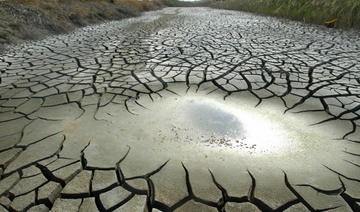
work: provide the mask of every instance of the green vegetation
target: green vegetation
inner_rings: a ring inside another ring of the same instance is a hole
[[[360,0],[226,0],[224,1],[213,1],[211,4],[212,7],[219,8],[236,10],[240,10],[281,17],[312,23],[323,24],[325,21],[337,19],[339,20],[335,23],[335,27],[352,28],[360,28]]]

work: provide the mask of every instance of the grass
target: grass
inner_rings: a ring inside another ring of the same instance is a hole
[[[165,5],[169,7],[206,7],[210,5],[210,1],[209,0],[205,0],[189,1],[170,0],[169,0],[161,0],[161,2]]]
[[[151,1],[147,0],[140,1],[136,0],[6,0],[0,2],[0,53],[4,45],[21,42],[23,40],[31,40],[43,38],[49,34],[55,34],[68,32],[80,26],[85,26],[90,24],[99,23],[108,20],[118,20],[123,18],[136,16],[145,11],[157,9],[163,7],[162,3],[158,0]]]
[[[130,0],[113,0],[117,3],[126,5],[132,8],[134,8],[139,11],[148,11],[153,9],[156,8],[162,7],[162,2],[158,0],[156,1],[142,0],[144,1]]]
[[[335,24],[335,27],[348,28],[360,28],[360,0],[226,0],[224,1],[212,1],[211,4],[212,7],[227,9],[248,11],[268,15],[276,16],[311,23],[324,24],[325,21],[337,19],[338,20]]]
[[[90,4],[96,4],[100,5],[113,4],[117,5],[122,4],[137,10],[140,11],[147,11],[158,7],[161,6],[161,2],[158,0],[153,1],[145,0],[140,1],[138,0],[11,0],[11,2],[15,2],[16,3],[25,5],[40,9],[40,10],[47,11],[52,9],[57,8],[62,4],[70,4],[78,2],[78,3],[82,3],[83,5]]]
[[[60,10],[66,9],[70,13],[78,15],[80,17],[84,17],[94,14],[92,13],[103,12],[103,16],[111,14],[114,12],[113,8],[123,7],[125,14],[127,9],[128,9],[127,13],[141,12],[146,11],[152,10],[161,7],[161,4],[159,0],[152,1],[146,0],[141,1],[135,0],[12,0],[11,2],[27,6],[40,11],[47,14],[51,14],[56,15],[57,11],[65,12]],[[96,11],[100,9],[102,11]]]

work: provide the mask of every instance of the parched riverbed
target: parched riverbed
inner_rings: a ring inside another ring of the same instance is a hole
[[[360,32],[344,31],[254,15],[249,13],[201,8],[167,8],[159,11],[144,13],[141,17],[86,27],[71,33],[13,47],[0,56],[0,211],[119,211],[123,212],[162,211],[204,212],[213,211],[360,211]]]

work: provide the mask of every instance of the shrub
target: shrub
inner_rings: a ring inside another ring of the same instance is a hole
[[[322,24],[326,21],[336,19],[338,20],[336,24],[339,27],[347,27],[360,28],[360,0],[226,0],[221,2],[213,1],[210,6],[226,9],[241,10],[282,17],[307,22]]]

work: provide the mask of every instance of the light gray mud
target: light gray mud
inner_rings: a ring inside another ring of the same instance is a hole
[[[168,8],[159,11],[146,13],[141,17],[82,28],[72,33],[18,46],[0,56],[1,83],[0,88],[0,211],[240,211],[360,211],[360,54],[358,33],[305,25],[246,13],[200,8]]]

